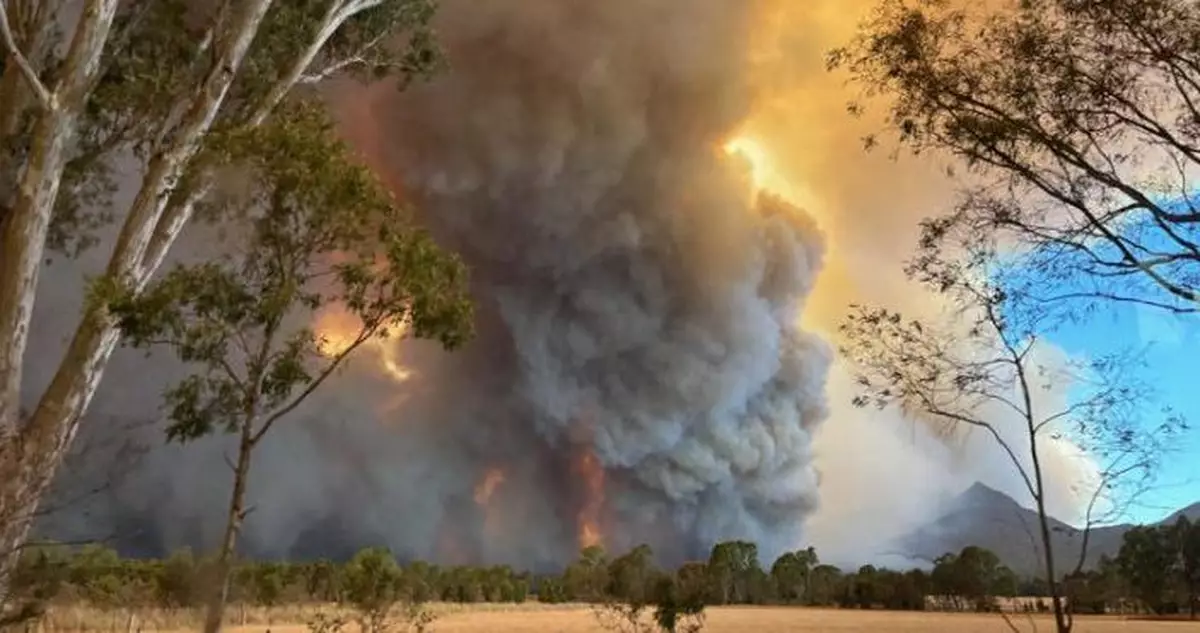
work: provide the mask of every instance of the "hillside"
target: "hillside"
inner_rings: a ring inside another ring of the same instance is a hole
[[[930,561],[947,552],[956,552],[968,545],[977,545],[993,551],[1012,569],[1022,575],[1040,574],[1042,553],[1036,512],[1025,508],[1003,493],[977,483],[952,502],[949,511],[936,520],[906,537],[901,547],[913,557]],[[1051,528],[1056,568],[1066,573],[1078,564],[1083,540],[1081,531],[1057,520],[1052,520]],[[1123,536],[1132,525],[1117,525],[1093,528],[1088,539],[1087,555],[1083,567],[1089,569],[1104,555],[1115,556],[1120,548]],[[1200,502],[1172,514],[1160,523],[1174,522],[1181,514],[1193,519],[1200,517]]]

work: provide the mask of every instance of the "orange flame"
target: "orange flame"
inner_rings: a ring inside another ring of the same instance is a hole
[[[313,329],[317,337],[316,345],[319,352],[327,357],[334,357],[346,351],[361,333],[362,327],[360,320],[348,311],[337,309],[324,311],[316,317]],[[396,342],[404,338],[407,327],[398,326],[389,329],[386,336],[376,336],[362,343],[361,347],[368,348],[377,359],[380,367],[390,377],[397,382],[404,382],[412,377],[412,371],[401,362]]]
[[[497,488],[504,483],[506,477],[502,469],[494,468],[487,471],[479,484],[475,489],[474,495],[474,499],[477,505],[483,506],[487,506]]]
[[[589,450],[580,454],[575,462],[575,470],[584,482],[586,495],[585,501],[578,515],[578,541],[581,549],[602,544],[605,539],[600,526],[601,514],[605,499],[605,471],[593,452]]]

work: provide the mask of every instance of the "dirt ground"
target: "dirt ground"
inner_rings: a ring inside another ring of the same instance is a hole
[[[705,633],[833,633],[865,631],[878,631],[892,633],[930,633],[947,632],[984,633],[1006,633],[1013,630],[998,615],[834,610],[799,608],[715,608],[710,610]],[[603,633],[587,609],[566,610],[521,610],[448,613],[433,624],[432,633]],[[1122,619],[1115,617],[1078,617],[1075,631],[1082,633],[1143,633],[1200,631],[1200,622],[1153,622]],[[1015,616],[1012,621],[1020,631],[1053,631],[1052,620],[1044,617]],[[307,633],[304,626],[270,627],[256,626],[231,629],[240,633]]]

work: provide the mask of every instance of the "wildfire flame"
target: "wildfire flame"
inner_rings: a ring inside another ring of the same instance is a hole
[[[320,353],[331,358],[341,354],[352,345],[361,331],[361,322],[349,312],[338,309],[326,311],[316,317],[313,329],[317,336],[317,348]],[[398,348],[396,342],[405,336],[405,327],[392,327],[384,337],[377,336],[367,340],[360,347],[369,349],[376,358],[382,370],[391,378],[397,382],[404,382],[412,377],[412,371],[400,361]]]
[[[602,544],[604,539],[600,524],[600,520],[605,498],[605,471],[596,456],[590,450],[579,454],[575,462],[575,469],[585,485],[585,501],[578,515],[578,541],[581,549]]]
[[[481,481],[476,488],[474,494],[475,503],[481,506],[487,506],[491,498],[499,486],[503,484],[506,478],[504,472],[500,469],[494,468],[487,471]]]

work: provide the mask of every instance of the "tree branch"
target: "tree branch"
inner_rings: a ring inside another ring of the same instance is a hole
[[[367,65],[368,61],[362,53],[331,63],[317,72],[302,75],[297,79],[297,83],[304,84],[312,84],[319,83],[350,67],[357,65]],[[380,44],[390,33],[385,32],[367,43],[363,46],[363,51],[372,49]]]
[[[1057,412],[1043,419],[1033,427],[1032,433],[1036,435],[1045,427],[1053,423],[1058,420],[1068,417],[1080,410],[1094,405],[1093,398],[1086,401],[1077,402],[1064,409]]]
[[[16,64],[39,104],[45,111],[52,111],[57,109],[57,98],[41,81],[37,73],[26,57],[20,50],[16,42],[9,22],[6,2],[0,2],[0,37],[9,59]]]
[[[296,396],[263,418],[260,428],[252,436],[251,443],[256,444],[268,432],[275,422],[295,409],[307,399],[342,363],[350,354],[375,335],[378,330],[378,325],[365,326],[353,342],[333,358],[319,374]]]
[[[993,425],[966,415],[940,409],[932,403],[927,403],[927,411],[936,416],[963,423],[975,427],[985,429],[1002,448],[1016,468],[1028,490],[1035,499],[1039,496],[1039,492],[1027,474],[1024,466],[1008,443]]]
[[[1047,296],[1027,295],[1032,299],[1048,303],[1056,301],[1067,301],[1079,299],[1100,299],[1120,303],[1128,303],[1161,309],[1176,314],[1191,314],[1200,313],[1200,307],[1185,307],[1152,300],[1113,294],[1108,292],[1081,292],[1065,293]]]

